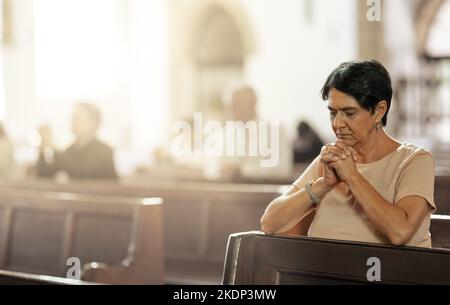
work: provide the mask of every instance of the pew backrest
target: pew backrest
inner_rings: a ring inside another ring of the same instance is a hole
[[[432,240],[432,248],[443,248],[450,249],[450,215],[444,215],[432,214],[431,217],[430,231]]]
[[[240,231],[258,230],[260,226],[260,219],[269,202],[280,195],[287,188],[279,185],[249,185],[222,183],[191,182],[149,181],[138,183],[95,181],[76,181],[66,184],[56,184],[52,181],[46,180],[38,180],[0,184],[0,189],[30,189],[59,191],[75,193],[96,194],[112,196],[159,197],[164,198],[164,213],[163,217],[164,233],[164,250],[167,281],[171,283],[186,284],[220,283],[221,279],[228,235]]]
[[[148,274],[150,283],[162,283],[163,264],[162,245],[162,200],[158,198],[150,198],[144,199],[41,191],[2,189],[0,196],[0,268],[13,271],[64,277],[71,265],[67,260],[72,257],[78,259],[81,265],[90,262],[100,262],[112,266],[121,264],[124,259],[133,259],[138,255],[149,255],[146,259],[154,259],[154,274]],[[142,214],[153,215],[147,222],[139,221]],[[147,237],[140,232],[142,226],[148,228]],[[151,251],[147,244],[154,244]]]
[[[450,176],[439,175],[441,176],[435,176],[435,190],[434,197],[437,208],[437,213],[443,215],[450,215]]]
[[[273,235],[266,235],[260,232],[249,232],[230,235],[223,276],[223,284],[263,285],[306,284],[371,284],[367,276],[369,269],[373,264],[373,259],[378,260],[380,268],[380,283],[391,284],[450,284],[450,250],[444,249],[429,249],[409,247],[399,247],[342,241],[320,239],[304,237],[293,237]]]

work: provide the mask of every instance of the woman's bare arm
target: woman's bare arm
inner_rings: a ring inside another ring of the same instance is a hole
[[[403,245],[407,243],[417,230],[430,209],[426,200],[419,196],[408,196],[399,200],[395,205],[387,201],[360,175],[357,175],[348,179],[347,183],[356,199],[359,202],[366,213],[370,221],[378,231],[388,238],[391,243],[395,245]]]
[[[261,219],[261,230],[268,234],[280,233],[288,231],[306,216],[310,214],[315,208],[305,189],[300,189],[293,185],[287,193],[277,198],[270,203]],[[333,187],[327,185],[322,177],[320,177],[312,184],[312,189],[315,194],[322,198]]]

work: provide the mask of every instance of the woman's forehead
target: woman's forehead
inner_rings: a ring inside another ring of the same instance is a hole
[[[353,108],[360,109],[361,107],[357,101],[356,100],[356,99],[349,95],[345,94],[345,93],[333,88],[330,92],[328,99],[328,107],[331,108],[338,110],[342,110],[344,108]]]

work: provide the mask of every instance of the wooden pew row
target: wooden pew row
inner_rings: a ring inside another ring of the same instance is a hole
[[[260,232],[249,232],[230,235],[228,243],[226,261],[224,269],[223,284],[253,285],[328,284],[369,284],[367,273],[374,263],[367,264],[369,258],[379,258],[381,283],[388,284],[450,284],[450,249],[428,249],[408,247],[397,247],[381,245],[300,237],[265,235]]]
[[[75,257],[79,259],[81,264],[85,264],[85,275],[91,281],[110,283],[162,284],[163,280],[162,203],[161,198],[148,198],[144,199],[121,197],[114,197],[69,193],[0,188],[0,269],[37,274],[65,277],[69,266],[66,265],[68,258]]]
[[[8,271],[0,270],[0,285],[92,285],[97,283],[92,283],[78,280],[56,277],[43,275],[39,275]]]
[[[164,213],[163,217],[164,233],[164,249],[166,282],[177,284],[219,284],[221,280],[228,236],[233,233],[239,231],[258,230],[260,226],[259,221],[268,203],[285,190],[282,186],[202,183],[158,182],[140,183],[116,183],[101,181],[76,181],[69,184],[57,184],[49,180],[39,180],[13,183],[7,183],[0,184],[0,189],[25,189],[48,190],[76,193],[99,194],[107,194],[111,196],[160,197],[164,199]]]
[[[431,215],[430,233],[432,238],[432,244],[433,248],[441,248],[450,249],[450,215]]]
[[[166,282],[184,284],[219,283],[222,273],[226,247],[227,237],[235,231],[259,230],[259,220],[267,205],[270,201],[284,191],[283,187],[266,185],[240,185],[228,184],[155,182],[144,184],[114,184],[96,181],[56,185],[51,181],[36,181],[19,183],[11,186],[17,188],[54,189],[73,192],[127,196],[156,196],[163,197],[165,201],[164,228]],[[431,228],[433,239],[433,246],[440,248],[450,248],[450,230],[448,222],[433,220]]]
[[[445,175],[440,175],[435,177],[435,191],[434,196],[435,202],[437,206],[437,213],[439,214],[446,215],[450,215],[450,177],[449,175],[443,176]]]
[[[450,171],[439,168],[436,168],[435,186],[435,190],[434,195],[438,210],[437,211],[438,214],[446,215],[450,215]],[[250,179],[242,180],[241,183],[254,184],[279,185],[289,185],[293,183],[301,174],[296,174],[288,179]],[[306,168],[304,164],[299,166],[299,168],[294,172],[300,173]]]
[[[443,168],[436,166],[435,189],[435,193],[434,195],[438,210],[437,211],[438,214],[446,215],[450,215],[450,176],[449,167]],[[263,178],[258,179],[254,178],[241,179],[234,182],[254,185],[254,184],[275,185],[291,185],[296,180],[309,164],[298,164],[294,170],[295,174],[288,178],[278,179],[273,179]],[[158,173],[156,172],[151,175],[143,177],[131,178],[132,181],[142,181],[139,183],[152,183],[154,181],[159,179]],[[181,185],[185,183],[182,179],[175,182]],[[181,178],[173,175],[173,180]]]

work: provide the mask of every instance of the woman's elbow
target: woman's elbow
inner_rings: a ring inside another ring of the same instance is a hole
[[[395,246],[405,246],[407,244],[407,240],[405,238],[397,237],[393,237],[391,238],[390,239],[390,243]]]
[[[280,226],[282,226],[282,223],[279,223],[278,218],[279,220],[279,216],[267,211],[265,212],[260,221],[260,225],[261,231],[267,234],[276,234],[280,232]]]
[[[273,234],[275,233],[273,229],[266,225],[261,224],[261,231],[266,234]]]
[[[280,197],[279,197],[275,199],[269,204],[260,220],[260,225],[261,231],[262,231],[267,234],[272,234],[276,233],[276,230],[274,221],[277,217],[277,203]]]
[[[400,230],[389,236],[389,240],[392,245],[397,246],[404,246],[408,244],[408,243],[411,239],[413,235],[414,231],[408,228],[409,229]]]
[[[266,214],[264,214],[261,219],[260,222],[261,231],[267,234],[272,234],[276,233],[276,231],[268,218]]]

